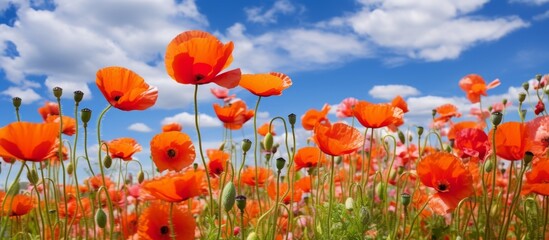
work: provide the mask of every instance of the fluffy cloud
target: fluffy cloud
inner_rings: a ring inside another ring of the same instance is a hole
[[[534,20],[539,21],[544,20],[549,18],[549,10],[545,11],[545,12],[534,16],[533,19]]]
[[[39,95],[32,89],[23,89],[16,87],[9,87],[9,88],[1,92],[2,95],[6,95],[12,98],[14,97],[18,97],[22,99],[22,104],[29,104],[41,99],[40,95]]]
[[[264,24],[271,23],[277,23],[277,14],[281,14],[285,15],[293,13],[297,10],[297,7],[293,5],[290,1],[286,0],[277,0],[270,9],[265,10],[261,7],[257,7],[245,8],[245,12],[247,16],[247,20],[251,22]]]
[[[376,85],[368,92],[371,97],[382,99],[389,100],[393,99],[396,95],[397,94],[404,98],[410,96],[415,96],[420,94],[420,91],[415,88],[411,86],[405,85]]]
[[[174,122],[176,122],[182,125],[183,127],[188,126],[194,126],[195,124],[195,115],[187,112],[183,112],[173,116],[164,118],[161,122],[161,124],[166,124]],[[199,114],[199,123],[201,127],[217,127],[221,126],[221,122],[216,118],[213,117],[206,114]]]
[[[138,132],[142,132],[146,133],[147,132],[151,132],[152,130],[151,128],[144,123],[133,123],[135,124],[131,124],[128,128],[128,130],[130,130]]]
[[[510,0],[510,2],[515,3],[520,3],[536,5],[541,5],[547,3],[549,3],[549,0]]]

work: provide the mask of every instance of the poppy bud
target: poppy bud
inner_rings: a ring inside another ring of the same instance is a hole
[[[193,169],[195,172],[198,168],[198,163],[193,163]]]
[[[526,97],[526,93],[521,93],[523,92],[519,93],[518,98],[518,99],[520,103],[524,102]]]
[[[14,107],[17,109],[19,109],[20,105],[21,107],[22,99],[19,97],[14,97],[13,99],[12,97],[12,102]]]
[[[417,129],[417,133],[419,137],[421,137],[424,131],[424,127],[420,126],[418,126]]]
[[[336,165],[339,165],[342,161],[342,157],[340,156],[335,156],[334,159]]]
[[[375,186],[374,190],[376,194],[380,199],[384,199],[385,195],[384,197],[383,188],[383,183],[380,183]]]
[[[77,104],[81,102],[83,98],[84,94],[82,91],[76,90],[78,91],[74,91],[74,100]]]
[[[273,137],[271,133],[267,133],[263,141],[263,145],[265,149],[265,150],[270,152],[273,146],[274,142],[274,141]]]
[[[508,101],[509,100],[505,98],[502,100],[502,104],[505,105],[506,105]]]
[[[229,181],[225,186],[223,189],[222,194],[222,203],[225,210],[226,211],[228,212],[229,211],[233,208],[235,202],[236,196],[236,190],[234,185],[232,181]]]
[[[236,236],[239,234],[241,229],[239,229],[241,228],[237,226],[235,227],[234,227],[233,231],[233,235]]]
[[[90,121],[91,117],[91,115],[92,111],[90,109],[86,108],[85,108],[81,110],[81,120],[84,124],[84,127],[87,127],[87,123]]]
[[[436,115],[437,111],[438,110],[434,109],[432,111],[432,117],[434,118]]]
[[[538,101],[538,102],[535,107],[535,112],[534,110],[535,115],[539,115],[541,112],[545,111],[545,107],[543,102],[542,101]]]
[[[112,157],[111,159],[110,155],[107,154],[104,159],[103,163],[105,168],[107,168],[107,169],[111,167],[112,165]]]
[[[403,193],[401,196],[401,201],[403,205],[403,206],[407,207],[410,203],[411,198],[410,194],[406,193]]]
[[[348,197],[345,202],[345,206],[346,210],[351,211],[353,210],[354,201],[353,198],[349,197]]]
[[[403,132],[399,130],[398,133],[398,137],[401,143],[403,144],[407,141],[406,140],[405,136]]]
[[[288,118],[289,122],[292,127],[295,125],[296,121],[296,114],[292,113],[288,115]]]
[[[143,171],[139,171],[137,175],[138,183],[141,184],[144,180],[144,173]]]
[[[242,142],[242,151],[245,153],[249,151],[251,147],[251,142],[252,144],[251,140],[248,139],[244,139]]]
[[[62,95],[63,89],[60,87],[54,87],[53,89],[53,93],[55,97],[59,99]]]
[[[107,222],[107,218],[106,214],[103,210],[102,208],[98,208],[95,215],[95,219],[97,226],[101,228],[105,228]]]
[[[484,168],[485,172],[491,172],[493,169],[493,164],[494,166],[493,162],[488,160],[488,162],[487,160],[484,164]]]
[[[279,172],[283,169],[286,162],[286,160],[284,158],[280,157],[281,158],[277,158],[276,161],[276,165],[277,169]]]
[[[542,77],[542,75],[541,74],[537,74],[535,77],[535,78],[538,82],[541,81]]]
[[[524,161],[525,165],[528,165],[532,160],[534,156],[534,154],[532,152],[528,151],[526,153],[525,151]]]
[[[222,143],[218,149],[218,150],[223,151],[225,147],[225,142],[222,142]]]
[[[236,204],[238,208],[239,208],[241,212],[244,212],[246,205],[246,200],[247,200],[245,196],[243,195],[239,195],[235,197],[236,201]]]
[[[359,215],[363,225],[365,225],[369,222],[370,218],[370,214],[368,210],[364,207],[361,207]]]
[[[37,184],[39,180],[38,175],[35,169],[31,169],[31,170],[27,172],[27,178],[31,184],[35,185]]]
[[[67,174],[72,175],[72,174],[74,171],[74,167],[72,163],[69,163],[67,166],[67,170],[66,168]]]
[[[489,112],[492,112],[493,108],[492,106],[489,106],[488,109]]]
[[[522,88],[526,91],[528,92],[528,89],[530,89],[530,83],[526,82],[522,84]]]
[[[527,111],[526,109],[521,109],[523,110],[519,111],[519,116],[522,121],[524,121]]]
[[[446,145],[445,150],[446,152],[451,153],[452,153],[452,146],[450,145]]]
[[[501,122],[503,117],[503,114],[500,112],[493,112],[491,115],[491,121],[494,126],[498,126]]]
[[[246,240],[259,240],[259,239],[258,235],[254,232],[249,232],[251,233],[247,236]]]

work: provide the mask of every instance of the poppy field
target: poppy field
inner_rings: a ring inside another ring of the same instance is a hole
[[[157,103],[158,90],[134,71],[120,66],[104,67],[96,72],[96,86],[109,104],[105,109],[81,108],[84,92],[66,93],[60,88],[51,89],[57,102],[48,102],[38,110],[44,121],[39,123],[25,121],[18,112],[24,99],[13,97],[14,121],[0,128],[0,154],[6,190],[0,192],[0,239],[245,239],[249,240],[292,239],[549,239],[549,120],[545,107],[549,75],[537,75],[534,84],[523,83],[524,93],[488,107],[482,104],[489,90],[501,85],[499,79],[488,83],[478,74],[467,74],[457,83],[474,107],[469,111],[477,119],[462,121],[457,107],[448,103],[433,109],[431,120],[422,125],[407,125],[403,117],[411,110],[403,98],[395,94],[393,101],[375,103],[348,97],[337,106],[336,115],[340,121],[329,121],[331,106],[275,117],[268,123],[258,123],[256,114],[261,107],[261,99],[283,97],[283,91],[293,85],[291,77],[281,72],[245,73],[231,67],[234,46],[232,42],[223,43],[210,33],[194,30],[178,34],[167,45],[164,62],[173,84],[194,85],[195,136],[191,136],[179,123],[169,123],[147,143],[139,143],[133,138],[102,139],[101,130],[109,111],[146,111]],[[198,88],[209,88],[218,101],[213,108],[225,131],[217,149],[205,148],[198,113]],[[149,148],[153,169],[145,169],[133,155],[143,149],[142,145]],[[237,87],[258,97],[255,103],[247,103],[228,93]],[[232,135],[247,123],[253,124],[253,137],[245,140]],[[307,141],[297,144],[295,127],[301,127],[310,133]],[[61,104],[61,96],[74,93],[74,106]],[[89,137],[89,127],[93,124],[97,139]],[[519,107],[517,112],[507,110],[510,103]],[[130,171],[129,164],[139,166],[139,171]],[[94,152],[88,149],[93,143],[100,145]],[[283,132],[274,132],[274,125],[282,127]],[[275,141],[274,135],[284,136],[281,142]],[[20,182],[29,182],[29,187],[21,188]],[[92,113],[98,120],[91,123]]]

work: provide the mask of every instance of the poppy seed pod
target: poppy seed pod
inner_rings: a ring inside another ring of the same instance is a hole
[[[508,103],[508,99],[506,98],[505,97],[502,101],[502,104],[505,105]]]
[[[528,82],[524,82],[522,85],[523,89],[526,91],[530,90],[529,89],[529,83]]]
[[[90,121],[91,117],[91,115],[92,111],[90,110],[91,109],[85,108],[81,110],[81,121],[84,123],[84,127],[86,127],[88,122]]]
[[[518,99],[520,103],[524,102],[526,97],[526,93],[519,93],[518,98]]]
[[[107,222],[107,218],[106,214],[103,210],[102,208],[98,208],[95,215],[95,221],[98,227],[103,228],[105,228]]]
[[[77,104],[81,102],[83,98],[84,94],[82,91],[78,90],[76,91],[74,91],[74,100]]]
[[[14,97],[13,99],[12,97],[12,102],[14,107],[17,109],[19,109],[19,107],[20,107],[22,103],[22,99],[19,97]]]
[[[63,90],[61,87],[54,87],[53,89],[53,93],[55,97],[59,99],[62,96]]]
[[[437,111],[438,110],[434,109],[432,111],[432,117],[434,118],[436,115]]]
[[[238,208],[239,208],[241,212],[244,212],[246,206],[246,202],[247,198],[243,195],[239,195],[235,197],[236,201],[236,204]]]
[[[527,165],[531,162],[532,162],[534,155],[532,152],[528,151],[525,153],[524,160],[525,165]]]
[[[273,146],[274,142],[274,141],[273,137],[271,133],[267,133],[265,136],[263,143],[265,150],[270,152]]]
[[[541,81],[542,77],[542,75],[541,74],[537,74],[535,77],[535,78],[538,82]]]
[[[424,127],[420,126],[418,126],[417,129],[417,133],[419,137],[421,137],[424,131]]]
[[[222,194],[222,203],[224,208],[227,212],[231,210],[233,207],[235,203],[236,195],[236,190],[234,185],[232,181],[229,181],[225,186],[223,189]]]
[[[280,157],[281,158],[277,158],[276,161],[276,165],[277,169],[279,172],[283,169],[286,162],[286,160],[284,158]]]
[[[288,120],[291,126],[293,127],[295,125],[297,118],[296,119],[296,114],[292,113],[288,115]]]
[[[242,151],[245,153],[249,151],[251,147],[252,142],[250,141],[252,140],[246,139],[245,138],[242,142]]]
[[[198,168],[198,163],[193,163],[193,170],[195,170],[195,172]]]
[[[410,203],[411,198],[410,194],[406,193],[403,193],[401,196],[401,201],[403,205],[403,206],[407,207]]]
[[[494,126],[498,126],[501,122],[503,117],[503,114],[500,112],[493,112],[491,115],[491,121]]]

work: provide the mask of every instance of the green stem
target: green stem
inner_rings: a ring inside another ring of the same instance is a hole
[[[24,168],[26,164],[27,163],[23,161],[20,169],[8,191],[8,193],[9,193],[13,192],[11,191],[14,183],[15,183],[19,184],[19,180]],[[9,214],[8,212],[7,216],[3,216],[2,218],[6,217],[2,221],[2,227],[0,232],[0,236],[4,236],[4,233],[7,227],[7,223],[9,218]],[[11,212],[13,201],[13,195],[10,199],[9,203],[9,207],[10,211]],[[3,202],[2,200],[2,209],[5,209],[5,203],[8,201],[5,201],[5,200],[8,195],[7,193]]]
[[[102,182],[102,187],[107,188],[106,184],[106,180],[102,160],[102,145],[105,143],[102,143],[101,138],[101,122],[103,117],[110,108],[112,108],[112,105],[108,105],[100,114],[97,121],[97,138],[99,146],[98,149],[98,160]],[[112,202],[108,190],[105,190],[105,194],[107,199],[108,208],[109,210],[110,238],[112,239],[114,231],[114,211]]]
[[[259,171],[258,166],[258,144],[257,123],[257,113],[261,98],[259,95],[255,106],[253,121],[254,131],[254,157],[255,177],[255,190],[259,207],[260,213],[262,213],[262,208],[261,201],[259,193],[259,186],[257,181],[259,173],[257,172]]]
[[[328,210],[327,225],[328,239],[331,239],[331,218],[333,205],[334,191],[334,182],[335,162],[335,157],[333,156],[331,156],[331,162],[330,177],[329,196],[329,205]]]
[[[492,175],[491,192],[489,200],[486,214],[487,214],[486,219],[486,226],[485,239],[491,239],[493,233],[492,231],[492,227],[490,224],[491,215],[490,217],[493,202],[495,193],[496,179],[497,166],[496,144],[496,138],[495,138],[497,130],[497,126],[498,125],[494,126],[494,130],[492,136],[492,158],[493,164]]]

